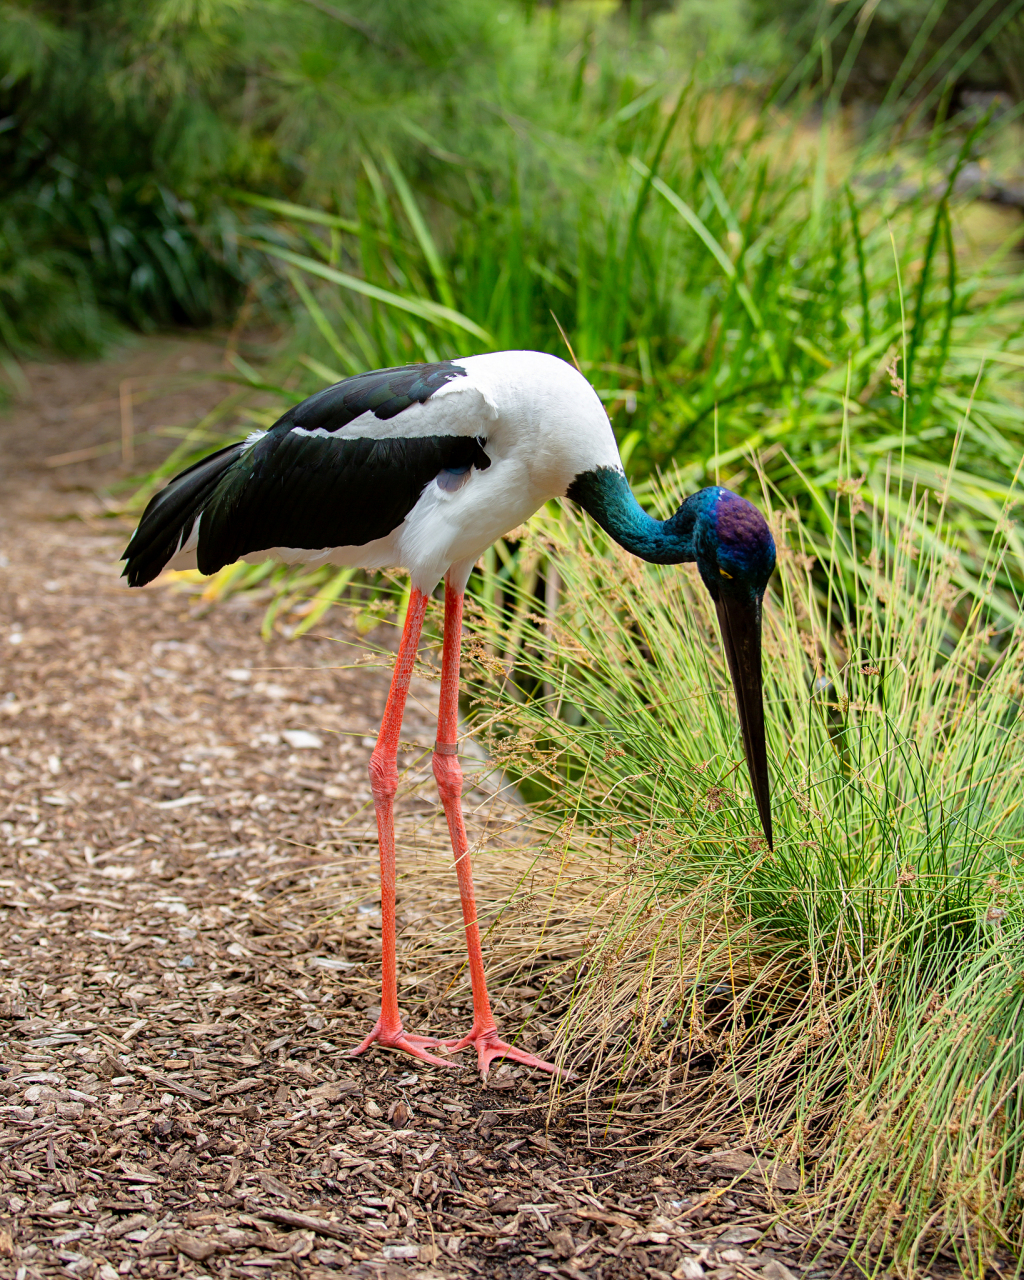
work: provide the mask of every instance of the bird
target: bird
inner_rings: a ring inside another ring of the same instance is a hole
[[[381,1015],[352,1056],[378,1044],[435,1064],[453,1066],[447,1055],[474,1047],[482,1076],[501,1058],[557,1075],[562,1069],[501,1038],[488,997],[461,800],[462,774],[458,759],[458,702],[464,592],[476,561],[495,540],[524,523],[548,499],[568,497],[627,551],[656,565],[694,562],[715,606],[732,681],[751,786],[766,841],[773,846],[762,690],[761,647],[762,602],[777,556],[768,523],[755,505],[717,484],[694,493],[665,521],[647,514],[630,489],[607,412],[583,372],[555,355],[533,351],[505,351],[362,372],[319,391],[288,410],[269,428],[216,451],[174,477],[147,505],[122,557],[129,587],[145,586],[166,568],[194,567],[207,576],[238,560],[406,569],[410,577],[410,596],[381,727],[368,763],[379,838],[382,917]],[[444,580],[443,652],[433,772],[448,825],[462,907],[473,1003],[473,1024],[464,1036],[444,1039],[406,1032],[398,1007],[395,921],[396,863],[394,820],[399,735],[428,598]]]

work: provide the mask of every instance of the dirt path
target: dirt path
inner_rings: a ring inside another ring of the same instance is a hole
[[[186,382],[195,371],[218,368],[221,351],[211,343],[160,338],[98,365],[30,367],[33,398],[0,421],[0,1097],[0,1276],[260,1276],[267,1268],[307,1277],[358,1276],[629,1277],[833,1276],[835,1268],[802,1256],[792,1234],[773,1226],[757,1181],[737,1182],[736,1154],[696,1152],[683,1173],[647,1159],[642,1130],[604,1150],[596,1133],[568,1119],[546,1132],[547,1082],[502,1067],[485,1088],[472,1071],[443,1072],[381,1053],[346,1059],[375,1014],[379,941],[375,838],[365,767],[386,689],[386,672],[365,664],[366,641],[332,617],[329,638],[260,642],[256,604],[228,605],[200,617],[192,598],[158,587],[130,594],[117,581],[126,528],[106,518],[94,491],[117,476],[125,379],[153,394],[132,405],[137,457],[153,461],[167,442],[146,435],[159,424],[194,421],[220,397],[220,387]],[[403,999],[410,1026],[451,1031],[467,1022],[462,986],[441,984],[426,941],[453,925],[454,880],[401,896]],[[419,679],[405,731],[405,814],[436,833],[437,807],[429,777],[433,684]],[[529,839],[523,810],[503,810],[484,774],[469,798],[478,833],[497,822],[505,839]],[[529,985],[496,990],[498,1008],[513,1025]]]

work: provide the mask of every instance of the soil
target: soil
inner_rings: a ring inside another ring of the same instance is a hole
[[[833,1277],[845,1253],[842,1242],[812,1249],[775,1211],[799,1182],[793,1169],[761,1170],[748,1152],[716,1150],[714,1134],[690,1153],[650,1146],[641,1113],[612,1136],[552,1109],[549,1081],[521,1069],[447,1071],[379,1050],[348,1058],[376,1014],[379,937],[375,835],[366,766],[389,677],[356,628],[336,610],[316,637],[259,639],[263,604],[248,597],[212,608],[163,584],[132,593],[120,585],[118,559],[130,529],[108,496],[128,474],[120,459],[125,383],[132,393],[133,467],[150,465],[170,448],[159,427],[194,424],[224,396],[225,385],[197,376],[223,368],[223,346],[210,340],[151,338],[96,363],[28,366],[29,393],[0,422],[0,1144],[0,1274],[6,1277],[255,1276],[277,1270],[309,1279],[344,1276],[632,1277]],[[437,979],[430,946],[453,919],[454,877],[436,905],[408,880],[401,891],[403,1002],[410,1028],[451,1033],[468,1021],[463,987]],[[428,769],[436,690],[426,666],[417,680],[403,739],[403,814],[442,832]],[[466,796],[478,829],[528,827],[527,811],[500,798],[482,771]],[[531,988],[496,984],[496,1006],[511,1025]],[[388,647],[390,631],[382,623],[372,641]]]

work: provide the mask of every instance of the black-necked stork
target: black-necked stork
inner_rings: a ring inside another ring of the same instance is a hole
[[[498,1057],[554,1072],[555,1066],[501,1040],[489,1005],[461,803],[462,774],[456,754],[463,594],[475,561],[494,540],[526,520],[549,498],[566,495],[581,505],[621,546],[644,560],[661,564],[694,562],[714,601],[735,689],[749,774],[765,837],[772,843],[761,677],[761,604],[776,556],[766,519],[747,500],[716,486],[689,496],[672,517],[662,522],[644,512],[629,489],[607,413],[585,377],[559,358],[538,352],[510,351],[362,373],[320,391],[285,413],[274,426],[220,450],[175,477],[148,505],[124,555],[129,586],[148,584],[166,567],[194,566],[208,575],[239,559],[405,568],[411,575],[411,596],[382,724],[369,766],[379,834],[382,910],[382,997],[380,1018],[355,1054],[376,1042],[449,1066],[429,1049],[476,1047],[482,1073]],[[474,1006],[473,1027],[463,1039],[447,1041],[408,1034],[400,1019],[396,988],[394,804],[399,733],[429,593],[445,578],[445,614],[439,719],[432,765],[450,832],[463,910]]]

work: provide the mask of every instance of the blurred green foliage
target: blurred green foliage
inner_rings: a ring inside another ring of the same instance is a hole
[[[894,107],[904,98],[937,97],[948,83],[969,102],[973,95],[1002,92],[1018,101],[1024,99],[1024,3],[1020,0],[839,0],[827,6],[808,5],[802,0],[750,0],[753,24],[774,30],[781,23],[786,30],[788,47],[799,56],[814,52],[819,59],[819,76],[828,89],[836,82],[848,96]]]
[[[660,466],[719,416],[722,442],[737,446],[784,401],[821,381],[821,370],[894,334],[898,306],[877,209],[900,205],[872,199],[863,181],[887,183],[893,128],[862,128],[848,197],[813,162],[795,123],[817,106],[837,107],[820,89],[868,72],[871,33],[889,24],[906,46],[890,79],[893,110],[928,126],[922,92],[948,121],[913,156],[917,184],[941,182],[970,129],[943,86],[957,67],[964,81],[1010,46],[1024,0],[991,0],[961,21],[957,0],[935,0],[913,34],[917,0],[758,8],[759,0],[679,0],[674,4],[618,6],[584,0],[545,7],[519,0],[213,0],[0,0],[0,353],[0,363],[45,348],[81,355],[100,350],[120,321],[139,328],[227,321],[245,299],[302,327],[310,316],[273,247],[320,256],[331,266],[404,296],[460,308],[473,322],[477,345],[562,347],[552,312],[566,325],[578,355],[604,389],[623,438],[639,431],[638,464]],[[929,400],[970,287],[953,293],[943,255],[949,220],[929,213],[930,186],[912,216],[930,220],[924,271],[915,284],[907,355]],[[396,346],[371,308],[372,330],[350,331],[342,357],[319,325],[306,354],[341,372],[389,359],[425,358],[438,342],[424,330],[406,332]],[[340,221],[321,235],[238,193],[291,202]],[[664,126],[683,85],[686,103],[671,130]],[[828,135],[837,154],[851,143],[839,130]],[[933,58],[933,36],[950,57]]]
[[[315,199],[346,189],[367,140],[424,152],[423,138],[471,111],[471,86],[492,73],[503,25],[491,0],[398,0],[337,6],[317,0],[158,0],[8,0],[0,5],[0,342],[17,354],[44,346],[75,354],[97,350],[111,331],[107,313],[142,328],[171,323],[203,324],[230,316],[247,289],[259,283],[260,265],[238,247],[237,222],[221,193],[229,185]]]

